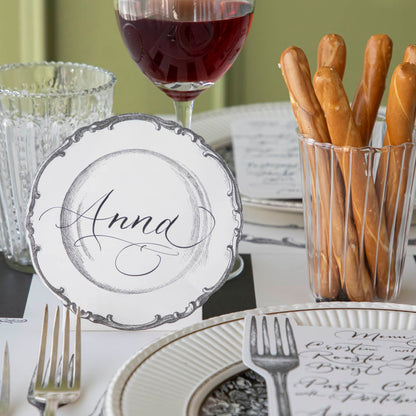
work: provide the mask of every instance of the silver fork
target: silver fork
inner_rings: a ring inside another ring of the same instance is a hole
[[[36,365],[30,382],[27,394],[27,401],[38,409],[41,416],[44,416],[45,408],[45,402],[42,402],[34,398],[34,391],[36,379],[37,369],[37,365]],[[73,370],[74,354],[72,354],[70,362],[69,379],[69,383],[73,383],[72,382],[71,374],[73,377]],[[57,374],[56,379],[59,384],[61,379],[61,374],[57,369]],[[46,366],[45,373],[47,373],[50,365],[50,361],[49,359]],[[58,369],[62,368],[62,357],[61,357],[58,365]],[[58,406],[59,408],[66,405],[63,403]]]
[[[268,397],[268,410],[269,416],[291,416],[291,411],[287,388],[287,373],[299,366],[299,358],[292,327],[288,318],[285,319],[285,325],[288,348],[288,354],[284,352],[282,339],[279,322],[277,317],[262,317],[262,329],[260,338],[258,334],[256,315],[251,316],[250,324],[249,339],[249,345],[243,354],[244,363],[264,377],[266,382]],[[275,351],[272,352],[269,333],[273,333],[273,338],[275,347]]]
[[[6,341],[3,358],[3,368],[1,381],[0,396],[0,416],[7,416],[9,407],[10,395],[10,372],[9,351],[8,344]]]
[[[50,359],[50,364],[44,373],[48,326],[48,306],[46,305],[45,310],[39,355],[36,374],[36,378],[33,393],[33,398],[41,402],[45,403],[45,416],[54,416],[59,405],[66,404],[77,400],[80,395],[81,346],[80,311],[78,310],[76,319],[74,365],[71,371],[71,360],[69,354],[70,333],[69,318],[69,309],[66,310],[63,333],[62,350],[62,363],[61,368],[57,367],[60,321],[60,311],[58,306],[56,311],[53,332]]]

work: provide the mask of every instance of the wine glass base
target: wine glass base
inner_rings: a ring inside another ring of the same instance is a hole
[[[165,83],[161,83],[154,80],[154,84],[171,98],[175,101],[193,101],[198,97],[200,93],[204,91],[213,85],[214,85],[214,82],[185,82]]]
[[[241,255],[239,254],[237,254],[234,265],[227,279],[228,280],[230,280],[240,275],[244,268],[244,261]]]

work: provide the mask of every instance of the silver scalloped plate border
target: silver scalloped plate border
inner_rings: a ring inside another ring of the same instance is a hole
[[[54,287],[43,274],[39,264],[37,254],[40,250],[35,241],[34,230],[31,220],[34,214],[34,209],[36,202],[41,196],[38,190],[38,184],[43,172],[52,160],[59,157],[65,157],[67,149],[81,140],[85,133],[93,132],[107,128],[113,129],[115,125],[123,121],[136,120],[145,121],[153,124],[157,130],[164,129],[172,131],[178,135],[186,136],[200,148],[203,156],[215,158],[229,180],[227,195],[232,201],[234,219],[236,223],[232,240],[226,249],[230,252],[230,260],[227,268],[214,286],[203,289],[202,294],[195,300],[186,305],[183,311],[176,311],[164,316],[157,314],[152,321],[142,324],[133,325],[115,321],[111,314],[103,316],[92,311],[81,310],[81,317],[95,323],[104,325],[112,328],[126,330],[141,330],[154,328],[167,323],[173,323],[188,316],[205,303],[211,295],[225,283],[236,259],[238,244],[241,238],[242,218],[242,204],[236,181],[227,165],[220,155],[209,146],[201,136],[171,120],[166,120],[159,117],[140,113],[128,113],[114,116],[81,128],[76,131],[64,141],[62,145],[51,154],[40,167],[36,175],[32,188],[26,219],[26,231],[34,269],[48,288],[63,301],[64,305],[75,313],[79,306],[70,300],[63,287]]]

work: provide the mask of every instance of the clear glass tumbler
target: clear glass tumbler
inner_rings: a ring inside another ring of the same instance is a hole
[[[307,244],[307,254],[310,285],[316,301],[348,300],[355,301],[371,301],[376,300],[387,301],[395,298],[399,292],[408,241],[408,233],[412,218],[415,181],[416,145],[410,142],[397,146],[376,147],[382,142],[383,128],[377,128],[372,141],[372,146],[363,148],[341,147],[316,142],[312,139],[300,136],[299,139],[303,186],[304,216]]]
[[[37,170],[46,157],[62,143],[64,139],[80,127],[108,117],[112,115],[113,91],[116,78],[112,73],[100,68],[83,64],[56,62],[41,62],[43,63],[15,64],[0,66],[0,248],[3,252],[6,260],[11,267],[18,270],[28,272],[32,271],[30,255],[26,240],[25,223],[26,210],[32,183]]]

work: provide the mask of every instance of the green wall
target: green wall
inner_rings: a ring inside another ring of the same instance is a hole
[[[349,0],[345,1],[317,0],[293,0],[284,2],[275,0],[257,0],[256,9],[251,31],[243,52],[225,78],[217,85],[205,93],[196,101],[195,111],[202,111],[227,105],[287,100],[288,96],[278,65],[281,52],[292,44],[304,49],[314,71],[316,63],[316,49],[320,39],[325,33],[337,33],[343,36],[347,44],[347,65],[344,80],[347,93],[352,98],[362,70],[362,56],[367,39],[373,33],[387,33],[394,41],[394,51],[391,70],[401,59],[405,46],[410,43],[416,43],[416,30],[414,20],[416,13],[416,0]],[[114,113],[134,112],[159,113],[173,113],[171,101],[144,77],[130,58],[119,36],[113,9],[113,0],[0,0],[0,64],[18,61],[47,59],[83,62],[104,67],[114,72],[118,79],[115,91]]]
[[[0,0],[0,64],[18,61],[20,58],[20,37],[19,30],[17,25],[19,12],[19,3],[14,0]]]
[[[308,57],[312,72],[316,69],[316,50],[321,37],[328,33],[337,33],[343,36],[347,45],[347,64],[344,77],[344,84],[350,99],[352,99],[362,71],[364,49],[369,36],[378,33],[386,33],[392,38],[394,51],[390,71],[400,62],[405,48],[410,43],[416,43],[416,0],[346,0],[342,1],[326,0],[292,0],[287,2],[272,0],[258,0],[251,33],[246,44],[246,54],[243,62],[245,73],[243,96],[238,99],[243,102],[258,102],[288,99],[287,91],[278,67],[281,52],[290,45],[302,47]]]

